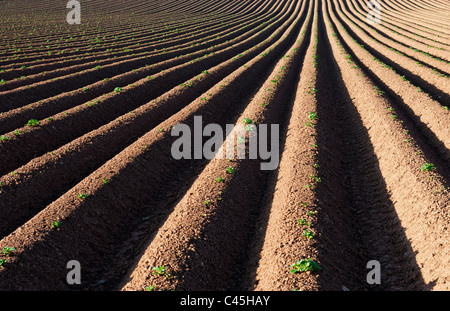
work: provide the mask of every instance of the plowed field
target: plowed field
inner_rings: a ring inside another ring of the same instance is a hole
[[[366,17],[374,15],[366,0],[189,0],[81,1],[81,24],[67,24],[65,3],[47,0],[0,0],[0,250],[0,290],[189,290],[253,290],[257,291],[326,290],[450,290],[450,82],[450,3],[446,0],[379,0],[380,22],[370,24]],[[211,158],[176,159],[173,155],[174,128],[183,123],[193,130],[199,116],[203,125],[215,124],[225,129],[228,124],[279,125],[278,137],[273,132],[268,148],[279,145],[279,165],[273,170],[261,170],[262,158]],[[81,284],[68,284],[68,261],[80,262]],[[379,262],[379,282],[371,283],[369,262]],[[303,260],[312,264],[314,271],[294,271],[294,264]]]

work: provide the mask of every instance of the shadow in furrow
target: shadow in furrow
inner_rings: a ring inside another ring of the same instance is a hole
[[[356,65],[361,68],[369,79],[376,85],[385,92],[385,96],[389,101],[402,120],[404,120],[405,124],[410,131],[410,135],[416,142],[427,158],[439,167],[439,173],[443,176],[447,183],[450,183],[450,151],[445,145],[419,116],[404,101],[400,95],[399,95],[386,84],[363,63],[359,61],[358,56],[354,54],[339,32],[336,32],[336,35],[339,40]],[[334,22],[330,21],[335,29],[338,29]],[[353,36],[355,34],[349,33]]]
[[[321,234],[317,239],[319,252],[318,257],[324,268],[317,279],[324,290],[340,290],[346,287],[352,290],[417,290],[425,287],[418,265],[414,258],[412,249],[398,218],[379,167],[377,157],[367,130],[363,124],[361,118],[348,93],[326,36],[323,14],[319,12],[318,72],[317,89],[318,104],[317,109],[318,117],[317,128],[319,176],[323,176],[322,182],[318,183],[316,189],[318,200],[318,222],[316,228]],[[381,266],[381,284],[369,285],[366,280],[367,274],[370,270],[365,267],[370,260],[377,260]]]

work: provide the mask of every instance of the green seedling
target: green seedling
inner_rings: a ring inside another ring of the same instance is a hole
[[[374,85],[374,89],[377,95],[383,95],[386,93],[379,88],[380,87],[375,86]]]
[[[255,126],[252,124],[248,125],[247,124],[244,128],[244,129],[246,132],[250,132],[255,130]]]
[[[11,254],[11,253],[15,251],[15,248],[13,247],[4,247],[1,253],[3,255],[7,256]]]
[[[11,138],[7,136],[3,135],[1,136],[0,137],[0,141],[4,142],[12,140],[11,139]]]
[[[318,89],[311,87],[308,88],[310,89],[306,92],[311,95],[312,95],[318,92]]]
[[[217,179],[216,177],[216,183],[222,183],[226,181],[221,177],[218,177]]]
[[[306,229],[305,229],[302,235],[303,236],[304,236],[309,239],[312,239],[313,238],[313,234],[310,230]]]
[[[422,167],[421,166],[421,171],[431,171],[435,169],[435,165],[432,163],[424,163]]]
[[[244,144],[246,140],[245,137],[246,136],[239,136],[237,139],[237,144],[240,145]]]
[[[26,125],[25,123],[25,126],[34,127],[38,126],[40,123],[40,121],[36,119],[31,119],[31,121],[30,119]]]
[[[243,122],[243,124],[248,124],[246,125],[250,124],[253,124],[253,121],[251,119],[247,118],[245,118]]]
[[[51,227],[55,229],[59,228],[61,226],[61,222],[55,221],[54,220],[51,224]]]
[[[316,182],[320,182],[323,180],[321,178],[314,175],[310,175],[310,178],[314,179]]]
[[[317,213],[316,211],[309,211],[305,213],[309,216],[311,216]]]
[[[155,291],[156,287],[153,285],[148,287],[144,287],[144,291]]]
[[[165,276],[168,280],[172,275],[166,272],[166,270],[164,266],[156,266],[158,267],[153,267],[152,270],[155,271],[153,274],[161,276]]]
[[[4,266],[7,261],[7,259],[0,259],[0,266]]]
[[[186,87],[192,87],[193,86],[193,82],[191,81],[190,81],[186,83],[182,83],[181,86]]]
[[[84,199],[88,197],[88,195],[84,193],[82,193],[78,195],[79,200],[80,199]]]
[[[312,226],[312,223],[310,222],[308,222],[304,219],[301,219],[297,220],[297,221],[299,225],[310,226],[308,227]]]
[[[119,93],[123,90],[122,89],[121,87],[116,87],[114,90],[114,92]]]
[[[235,168],[234,168],[230,166],[229,165],[226,169],[226,172],[229,174],[234,174],[235,172]]]
[[[307,259],[303,259],[299,261],[290,266],[294,269],[289,270],[291,271],[290,272],[294,274],[299,272],[312,271],[316,271],[321,270],[321,268],[316,262],[309,258]]]
[[[317,113],[313,112],[309,112],[308,119],[312,120],[316,120],[318,117]]]

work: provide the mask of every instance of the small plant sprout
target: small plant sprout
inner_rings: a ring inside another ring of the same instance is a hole
[[[4,266],[5,263],[6,265],[7,260],[8,259],[0,259],[0,266]]]
[[[234,174],[235,172],[235,168],[234,168],[230,166],[229,165],[226,169],[227,174]]]
[[[7,136],[3,135],[1,136],[0,137],[0,141],[4,142],[12,140],[11,139],[11,138]]]
[[[289,271],[294,274],[299,272],[312,271],[317,271],[321,270],[321,268],[316,262],[309,258],[307,259],[302,259],[291,265],[292,269]]]
[[[244,144],[246,140],[245,137],[246,136],[239,136],[237,139],[237,144],[240,145]],[[229,161],[232,162],[232,160]]]
[[[300,219],[296,221],[299,223],[297,224],[307,226],[309,227],[313,225],[312,224],[311,222],[308,222],[304,219]]]
[[[253,124],[253,121],[250,119],[249,118],[245,118],[243,122],[243,124],[250,125],[248,124]]]
[[[377,95],[383,95],[386,93],[378,87],[376,86],[374,86],[374,89]]]
[[[29,120],[27,124],[24,125],[30,127],[35,127],[39,125],[40,123],[40,121],[36,119],[32,119],[30,120]]]
[[[307,94],[308,94],[312,95],[317,93],[318,91],[319,90],[313,87],[309,87],[309,91],[308,89]]]
[[[109,180],[107,178],[103,178],[102,180],[104,184],[110,183],[109,182]]]
[[[218,177],[217,179],[216,177],[216,183],[222,183],[226,181],[221,177]]]
[[[431,171],[435,169],[435,165],[432,163],[424,163],[422,167],[421,166],[421,171]]]
[[[312,120],[316,120],[318,118],[317,113],[313,112],[310,112],[308,116],[308,119]]]
[[[312,239],[313,238],[313,234],[312,231],[311,231],[307,229],[305,229],[302,235],[309,239]]]
[[[310,175],[310,178],[314,179],[315,181],[320,183],[322,180],[321,178],[314,175]]]
[[[209,206],[211,202],[210,200],[206,200],[205,203],[206,206]]]
[[[157,266],[152,268],[153,272],[154,270],[153,274],[161,276],[165,276],[168,280],[172,275],[166,272],[166,268],[163,266]]]
[[[4,247],[1,253],[3,255],[7,256],[11,254],[11,253],[15,251],[15,248],[13,247]]]
[[[78,195],[78,198],[82,200],[88,197],[88,195],[84,193],[82,193]]]
[[[60,227],[61,226],[61,222],[55,221],[54,220],[51,224],[51,227],[54,229],[56,229]]]
[[[148,286],[144,287],[144,291],[155,291],[156,288],[153,284],[152,286]]]
[[[116,87],[114,90],[114,92],[119,93],[123,90],[122,89],[121,87]]]
[[[247,125],[245,125],[244,130],[247,132],[251,132],[255,130],[255,125],[251,124]]]

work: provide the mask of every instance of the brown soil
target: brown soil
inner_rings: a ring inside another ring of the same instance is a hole
[[[450,24],[444,19],[450,8],[444,1],[382,0],[385,24],[371,25],[365,24],[366,4],[364,0],[154,1],[110,1],[107,7],[100,1],[83,2],[87,24],[56,26],[55,15],[67,12],[50,0],[0,2],[7,29],[1,36],[0,79],[10,80],[0,86],[0,248],[15,247],[11,254],[0,253],[0,290],[94,290],[117,291],[165,290],[329,291],[450,290],[449,184],[450,180],[450,130],[448,67]],[[202,116],[203,124],[242,124],[248,117],[256,124],[280,125],[280,165],[275,171],[261,171],[262,158],[176,160],[171,156],[173,126],[186,123],[192,130],[195,116]],[[81,263],[81,285],[69,285],[66,279],[70,259]],[[368,284],[368,261],[377,260],[381,267],[381,284]],[[311,258],[321,270],[292,273],[294,262]],[[23,127],[32,118],[41,120],[38,127]],[[170,277],[154,274],[157,266],[163,266]],[[422,171],[424,163],[434,164],[431,171]],[[110,51],[118,58],[108,59]],[[30,77],[14,80],[24,74]]]

